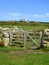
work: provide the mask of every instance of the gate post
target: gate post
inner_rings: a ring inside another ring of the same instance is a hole
[[[24,50],[26,46],[26,32],[24,32]]]
[[[42,30],[40,33],[40,48],[43,48],[42,37]]]

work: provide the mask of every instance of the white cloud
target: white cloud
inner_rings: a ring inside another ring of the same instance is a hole
[[[17,13],[13,12],[15,13],[9,13],[9,16],[13,17],[14,15],[14,17],[18,16],[19,17],[28,19],[29,18],[33,18],[31,17],[36,18],[42,18],[49,17],[49,13],[43,14],[27,14]]]
[[[33,15],[26,15],[26,17],[30,17],[39,18],[44,18],[45,16],[45,15],[33,14],[35,15],[31,14]]]
[[[40,17],[39,14],[34,14],[36,15],[31,15],[34,17]]]
[[[26,17],[31,17],[40,18],[44,18],[45,16],[45,15],[33,14],[31,15],[26,15]]]
[[[41,18],[44,18],[46,16],[44,15],[40,15]]]
[[[49,17],[49,13],[46,13],[46,16]]]
[[[39,15],[37,14],[27,14],[29,15],[24,15],[24,16],[29,18],[30,17],[39,17]]]
[[[21,16],[21,14],[19,13],[9,13],[10,16]]]

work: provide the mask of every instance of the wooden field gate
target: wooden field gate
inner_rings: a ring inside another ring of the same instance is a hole
[[[30,46],[34,46],[42,48],[42,31],[38,32],[30,32],[22,31],[24,32],[20,31],[19,32],[15,32],[14,34],[10,32],[10,45],[14,45],[22,47],[24,47],[25,48],[27,44],[28,47],[28,44],[33,44]]]

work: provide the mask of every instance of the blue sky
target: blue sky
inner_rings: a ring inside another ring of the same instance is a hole
[[[44,21],[42,22],[46,21],[49,22],[49,0],[0,0],[0,20],[18,20],[23,19],[37,21]]]

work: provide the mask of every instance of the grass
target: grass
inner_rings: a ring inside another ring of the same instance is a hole
[[[45,47],[41,50],[48,52],[49,52],[49,47]]]
[[[6,53],[0,52],[0,65],[49,65],[49,54],[45,53],[42,54],[38,53],[26,54],[16,54]]]
[[[42,30],[48,27],[41,26],[43,27],[39,26],[20,26],[22,25],[18,26],[18,28],[22,28],[22,29],[27,31],[28,30],[37,30],[35,31],[39,30]]]
[[[10,47],[0,47],[0,51],[8,50],[6,51],[14,50],[12,51],[19,50],[24,50],[24,47],[19,47],[14,46]]]
[[[22,28],[22,29],[27,31],[28,30],[42,30],[48,27],[44,26],[46,27],[42,26],[27,26],[23,25],[25,26],[20,25],[16,25],[18,28]],[[0,26],[3,27],[8,27],[10,28],[15,25],[1,25]]]
[[[4,28],[5,27],[9,27],[10,28],[14,25],[0,25],[0,26]]]

